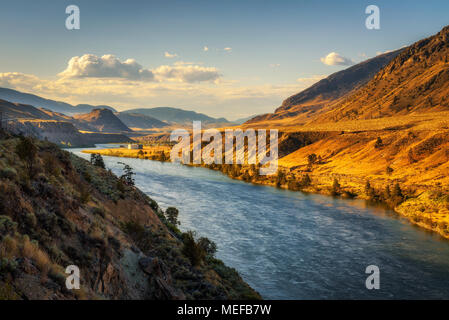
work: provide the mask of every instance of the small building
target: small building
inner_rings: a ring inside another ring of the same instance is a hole
[[[141,144],[128,144],[128,149],[143,149],[143,145]]]

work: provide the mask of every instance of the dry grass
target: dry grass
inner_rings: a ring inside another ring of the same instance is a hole
[[[133,158],[150,159],[154,156],[159,156],[163,152],[169,157],[170,152],[171,148],[170,146],[163,145],[161,146],[145,146],[142,150],[122,148],[117,148],[94,150],[85,150],[82,152],[91,154],[96,153],[107,156],[124,157]]]

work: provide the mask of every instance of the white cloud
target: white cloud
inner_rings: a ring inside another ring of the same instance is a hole
[[[279,68],[280,66],[280,64],[278,63],[274,64],[270,64],[270,66],[269,64],[270,68]]]
[[[164,66],[154,69],[155,81],[142,81],[119,78],[70,77],[61,77],[54,80],[42,79],[34,75],[18,73],[0,73],[0,86],[35,94],[47,98],[67,102],[72,104],[85,103],[100,105],[120,106],[124,108],[151,107],[166,105],[177,107],[194,106],[196,111],[204,112],[213,116],[223,116],[230,117],[246,109],[250,113],[261,113],[272,112],[275,106],[280,104],[283,99],[307,87],[307,83],[295,83],[283,85],[246,85],[234,80],[211,80],[216,78],[216,69],[201,67],[197,65],[176,65],[174,66]]]
[[[186,82],[188,83],[210,81],[211,82],[218,80],[221,76],[217,68],[211,67],[206,67],[190,62],[184,62],[180,61],[176,62],[172,65],[162,65],[152,70],[144,68],[133,59],[129,59],[123,62],[113,55],[105,55],[100,57],[90,54],[86,54],[80,57],[75,57],[71,58],[66,69],[57,75],[64,79],[98,78],[105,79],[117,79],[137,81],[155,81],[162,82],[166,81],[175,82]]]
[[[320,59],[322,63],[328,65],[333,66],[337,65],[348,66],[354,64],[354,62],[352,60],[342,56],[339,54],[335,52],[332,52],[327,55],[327,56]]]
[[[127,59],[126,61],[122,62],[113,55],[109,54],[99,57],[92,54],[86,54],[80,57],[73,57],[69,60],[67,68],[59,74],[60,77],[67,78],[88,78],[92,77],[99,78],[120,78],[134,80],[143,80],[150,81],[154,80],[154,75],[151,70],[145,69],[133,59]]]
[[[214,81],[219,79],[221,75],[219,73],[218,69],[211,67],[205,67],[197,65],[186,63],[178,63],[172,66],[164,65],[157,68],[153,71],[157,79],[161,81],[165,80],[190,83],[206,81]]]
[[[227,52],[231,52],[232,50],[232,48],[230,47],[225,47],[223,50]]]
[[[165,52],[164,55],[166,58],[175,58],[179,56],[175,53],[172,54],[168,52]]]
[[[206,46],[204,46],[203,49],[203,51],[207,52],[208,50],[209,52],[209,48]]]

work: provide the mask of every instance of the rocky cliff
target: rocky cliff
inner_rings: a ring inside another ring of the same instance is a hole
[[[171,224],[156,203],[132,185],[127,184],[110,172],[60,149],[52,143],[25,138],[13,137],[0,132],[0,299],[256,299],[261,297],[243,281],[235,270],[229,268],[213,257],[213,252],[206,250],[204,237],[200,242],[192,233],[181,233],[175,225]],[[69,264],[80,268],[81,286],[79,290],[66,288],[66,268]]]

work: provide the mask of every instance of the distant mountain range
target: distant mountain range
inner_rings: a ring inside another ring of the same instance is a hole
[[[230,123],[226,118],[213,118],[201,113],[175,108],[168,107],[142,108],[127,110],[123,112],[119,112],[111,106],[103,105],[96,106],[87,104],[79,104],[75,106],[67,103],[43,98],[33,94],[25,93],[15,90],[7,88],[0,88],[0,99],[19,104],[33,106],[37,108],[42,108],[68,116],[72,116],[89,113],[96,109],[107,109],[113,112],[125,125],[129,127],[145,129],[160,128],[173,124],[187,124],[193,121],[201,121],[205,124],[225,124]]]
[[[136,113],[120,112],[115,114],[125,125],[131,128],[147,129],[158,128],[162,128],[168,126],[168,124],[155,118],[142,114]]]
[[[134,113],[141,114],[155,118],[161,121],[167,122],[173,124],[173,123],[184,124],[190,123],[193,121],[201,121],[206,124],[222,124],[229,123],[228,119],[222,118],[216,118],[210,117],[204,114],[185,110],[176,108],[166,107],[158,107],[154,108],[142,108],[127,110],[120,114],[130,114]]]
[[[94,109],[102,108],[103,109],[108,109],[116,113],[116,110],[109,106],[96,106],[85,104],[81,104],[74,106],[70,104],[58,101],[43,98],[32,94],[20,92],[12,89],[4,88],[0,88],[0,99],[5,100],[16,103],[32,105],[33,107],[43,108],[68,115],[72,115],[82,113],[86,113],[90,112]]]

